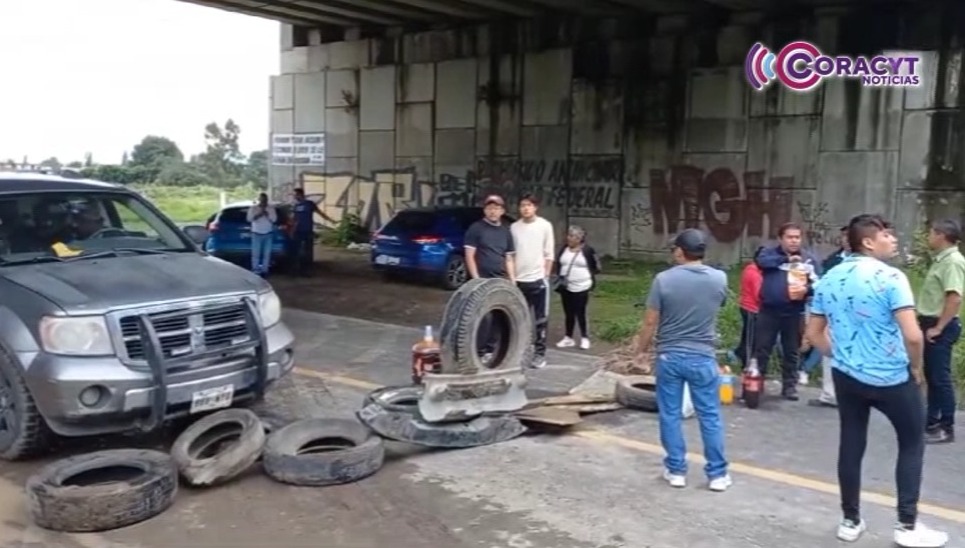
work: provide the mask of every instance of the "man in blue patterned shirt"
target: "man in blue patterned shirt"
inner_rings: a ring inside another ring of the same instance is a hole
[[[843,515],[837,534],[841,541],[855,542],[867,528],[860,514],[861,467],[866,446],[870,412],[873,407],[883,413],[894,426],[899,446],[896,472],[898,521],[894,530],[894,542],[901,547],[943,547],[949,535],[932,529],[917,521],[924,452],[924,408],[920,385],[923,375],[923,335],[917,323],[913,293],[903,272],[882,262],[897,256],[897,241],[890,224],[878,215],[859,215],[849,222],[848,238],[853,253],[825,275],[815,289],[807,331],[808,338],[824,355],[831,356],[840,423],[838,474]]]

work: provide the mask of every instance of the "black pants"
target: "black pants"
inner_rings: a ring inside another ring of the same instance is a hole
[[[525,297],[534,320],[534,351],[536,358],[544,358],[546,354],[547,324],[550,300],[549,283],[545,280],[539,280],[530,282],[517,282],[518,287]]]
[[[314,262],[314,233],[310,232],[306,233],[297,232],[292,235],[291,248],[291,266],[296,272],[304,274],[309,272]]]
[[[589,294],[589,290],[578,292],[571,292],[565,289],[560,292],[565,322],[565,333],[566,337],[573,338],[575,325],[578,325],[582,337],[589,337],[586,313]]]
[[[925,446],[924,439],[924,407],[920,390],[913,380],[893,387],[877,387],[865,384],[835,369],[832,374],[837,398],[840,423],[838,470],[842,509],[845,518],[856,522],[860,517],[860,498],[862,462],[866,447],[870,412],[873,407],[883,413],[891,423],[897,435],[898,453],[895,474],[896,480],[899,522],[905,525],[914,525],[917,518]]]
[[[754,355],[757,359],[758,366],[762,374],[766,373],[768,362],[779,334],[782,346],[782,383],[784,391],[794,390],[798,379],[799,348],[801,343],[802,314],[794,312],[777,312],[763,308],[757,315],[754,342]]]
[[[740,313],[742,321],[742,326],[739,344],[734,353],[742,363],[742,368],[746,368],[749,358],[753,356],[757,314],[741,308]]]
[[[941,429],[949,433],[953,433],[956,407],[956,395],[951,366],[953,347],[962,334],[962,327],[959,319],[955,318],[942,330],[941,334],[932,341],[925,340],[924,359],[924,374],[927,385],[927,411],[926,428],[930,430]],[[939,319],[935,317],[918,316],[919,324],[923,332],[937,325]]]

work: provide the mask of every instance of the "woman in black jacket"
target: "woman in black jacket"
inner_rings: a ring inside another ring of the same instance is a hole
[[[557,347],[562,348],[575,347],[577,344],[574,338],[575,327],[579,327],[581,337],[579,347],[585,350],[590,349],[590,343],[586,312],[589,294],[595,283],[595,277],[600,271],[600,264],[595,251],[586,244],[586,232],[576,225],[568,227],[566,243],[558,252],[555,263],[556,280],[554,284],[556,291],[560,292],[565,319],[565,337],[557,343]]]

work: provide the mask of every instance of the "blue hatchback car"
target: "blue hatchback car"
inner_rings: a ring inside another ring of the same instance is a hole
[[[371,263],[374,269],[391,274],[416,274],[428,277],[450,290],[458,288],[469,279],[463,252],[464,234],[471,224],[483,217],[483,209],[479,207],[457,207],[439,206],[428,208],[414,208],[398,212],[380,229],[373,234],[371,241]],[[504,222],[511,223],[514,219],[504,215]]]
[[[209,235],[204,245],[205,251],[217,257],[249,268],[251,257],[251,239],[250,224],[247,220],[247,213],[252,204],[251,202],[240,202],[227,205],[208,219],[207,227]],[[282,264],[288,253],[290,237],[291,206],[284,204],[270,204],[276,209],[277,217],[272,246],[272,263],[276,265]]]

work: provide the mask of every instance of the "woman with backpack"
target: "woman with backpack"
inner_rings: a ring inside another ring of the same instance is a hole
[[[565,320],[565,337],[557,343],[557,348],[569,348],[577,345],[574,337],[575,327],[579,327],[581,337],[579,347],[585,351],[591,347],[586,315],[589,294],[595,283],[595,277],[600,271],[600,264],[594,249],[586,244],[586,233],[581,227],[573,225],[568,228],[565,245],[560,248],[556,258],[554,288],[561,296]]]

